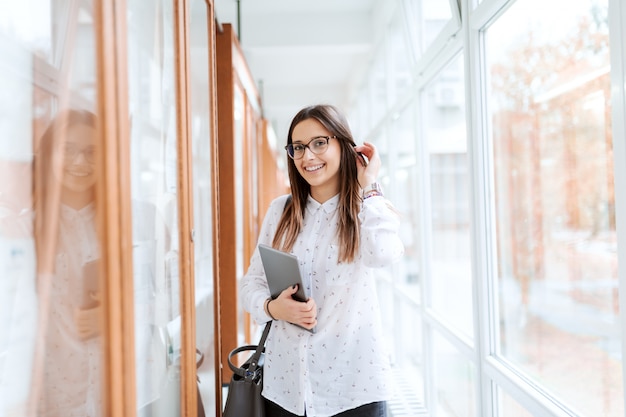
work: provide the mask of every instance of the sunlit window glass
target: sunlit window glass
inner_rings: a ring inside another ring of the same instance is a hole
[[[388,97],[386,59],[384,52],[384,50],[380,50],[377,55],[374,65],[368,77],[368,85],[367,85],[369,105],[368,106],[369,114],[368,127],[372,128],[380,121],[387,111]]]
[[[128,53],[129,101],[131,128],[131,176],[132,212],[135,358],[136,368],[136,403],[139,416],[167,415],[174,417],[180,415],[180,373],[181,339],[180,316],[178,219],[177,202],[177,138],[173,3],[168,1],[146,2],[134,0],[127,3],[128,33]]]
[[[458,22],[454,20],[449,0],[403,0],[399,2],[402,17],[408,37],[408,46],[410,46],[406,53],[411,57],[414,62],[418,61],[429,48],[440,46],[434,45],[436,38],[445,32],[444,36],[458,29]]]
[[[414,40],[408,37],[409,32],[406,29],[404,16],[397,14],[394,18],[394,22],[390,27],[390,31],[386,42],[388,58],[386,61],[389,68],[390,76],[388,82],[388,95],[389,103],[393,103],[402,98],[408,93],[414,77],[411,71],[414,67],[415,63],[415,57],[408,45]]]
[[[436,415],[460,417],[472,417],[477,415],[475,397],[476,388],[475,374],[475,367],[473,363],[461,354],[455,346],[438,333],[432,332],[434,378],[436,382],[435,388],[436,392]]]
[[[470,244],[470,220],[469,167],[465,118],[463,65],[462,56],[458,56],[437,77],[428,87],[424,95],[424,129],[429,169],[431,241],[429,248],[432,260],[430,265],[431,301],[433,308],[445,319],[468,337],[472,336],[473,329],[472,276]]]
[[[390,124],[387,137],[377,138],[377,146],[383,162],[380,178],[383,184],[383,190],[399,213],[401,237],[405,248],[405,255],[402,261],[389,268],[377,271],[379,296],[381,300],[381,310],[384,323],[394,323],[384,327],[392,354],[392,366],[394,373],[395,397],[391,404],[397,404],[397,413],[415,412],[424,401],[424,390],[423,335],[422,322],[418,318],[422,308],[422,300],[420,260],[421,246],[418,237],[421,228],[419,218],[420,213],[419,184],[420,178],[418,174],[416,153],[417,113],[414,102],[394,117]]]
[[[96,195],[99,125],[96,113],[95,36],[91,2],[35,1],[31,2],[3,2],[0,6],[0,52],[3,58],[0,68],[0,173],[0,267],[2,271],[0,282],[0,416],[54,416],[67,415],[102,416],[102,337],[101,330],[102,292],[100,270],[100,245],[97,233]]]
[[[608,7],[607,0],[550,1],[519,0],[487,32],[486,37],[491,93],[489,97],[493,137],[498,259],[498,279],[500,339],[499,354],[521,371],[538,381],[564,403],[585,416],[623,416],[621,342],[620,344],[614,180],[611,130]]]
[[[525,409],[519,402],[515,401],[512,397],[507,394],[505,390],[500,387],[496,387],[496,392],[499,400],[498,403],[499,403],[500,415],[504,417],[533,417],[533,413]]]
[[[10,3],[0,15],[0,52],[5,57],[11,57],[8,65],[6,60],[0,67],[0,120],[0,168],[0,225],[0,267],[2,271],[0,282],[0,415],[24,415],[28,406],[28,401],[32,379],[37,329],[36,257],[33,214],[33,165],[34,143],[33,120],[35,111],[31,99],[34,89],[32,79],[21,75],[33,73],[33,65],[27,28],[8,24],[27,11],[26,7],[16,3]],[[40,34],[44,40],[50,36],[50,32]],[[20,97],[28,97],[28,99],[14,100]]]
[[[209,94],[213,93],[211,86],[208,54],[211,50],[209,43],[209,28],[207,4],[204,0],[192,0],[190,5],[191,61],[191,113],[193,172],[194,228],[194,262],[196,321],[196,346],[204,356],[198,371],[199,381],[199,393],[206,415],[216,408],[215,363],[215,331],[214,304],[217,300],[214,296],[213,255],[213,211],[212,207],[214,179],[212,173],[213,168],[212,153],[211,110]]]
[[[452,13],[449,0],[422,0],[414,3],[421,3],[421,13],[418,15],[422,16],[422,25],[417,25],[423,27],[423,33],[422,31],[424,49],[426,49],[433,41],[443,28],[452,18]]]

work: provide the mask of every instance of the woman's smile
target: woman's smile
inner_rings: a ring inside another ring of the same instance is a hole
[[[325,164],[315,164],[317,165],[305,166],[304,169],[305,171],[310,172],[314,172],[319,170],[325,166]]]

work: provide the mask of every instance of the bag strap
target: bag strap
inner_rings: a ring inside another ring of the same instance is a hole
[[[261,355],[264,351],[264,345],[268,336],[272,323],[272,321],[267,322],[256,350],[250,359],[250,367],[253,372],[257,368]]]
[[[228,357],[229,366],[234,373],[244,378],[250,378],[255,376],[257,370],[261,355],[264,351],[264,345],[269,333],[273,321],[269,321],[266,325],[258,345],[247,345],[239,347],[231,351]],[[255,351],[250,358],[245,362],[249,364],[248,368],[236,367],[232,362],[232,357],[241,352],[249,351],[254,350]]]

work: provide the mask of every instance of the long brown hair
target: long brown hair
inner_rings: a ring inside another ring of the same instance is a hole
[[[337,234],[340,248],[339,262],[352,262],[359,250],[360,238],[360,227],[358,218],[361,202],[361,195],[356,162],[357,155],[354,149],[355,143],[348,123],[344,115],[335,107],[331,105],[315,105],[304,108],[298,112],[292,121],[288,133],[287,144],[293,143],[292,133],[297,124],[308,119],[314,119],[321,123],[330,133],[336,137],[341,149],[341,158],[339,172],[340,184],[339,188],[338,219],[338,227]],[[306,208],[307,199],[310,192],[310,186],[300,175],[293,160],[286,155],[292,199],[286,206],[277,228],[273,242],[273,246],[284,251],[291,251],[301,229]]]

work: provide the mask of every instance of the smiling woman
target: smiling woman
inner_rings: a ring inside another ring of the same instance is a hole
[[[247,273],[241,280],[240,291],[243,306],[259,324],[274,321],[266,343],[263,387],[266,417],[298,416],[386,416],[386,402],[391,398],[390,365],[384,340],[374,276],[375,271],[399,260],[404,250],[398,231],[399,218],[376,181],[381,165],[377,148],[371,143],[356,144],[346,118],[334,105],[316,105],[304,108],[296,114],[290,126],[286,149],[289,157],[290,196],[277,197],[270,205],[261,227],[258,242],[295,255],[302,273],[302,285],[308,297],[305,301],[295,300],[296,286],[286,288],[277,296],[270,292],[258,250],[253,253]],[[369,365],[362,368],[354,362],[355,358]],[[315,328],[315,334],[301,330]],[[370,163],[364,163],[360,152]]]
[[[96,182],[95,167],[96,116],[88,111],[78,110],[67,110],[59,113],[41,138],[35,158],[37,178],[45,192],[40,194],[48,207],[58,204],[58,231],[50,241],[54,250],[54,274],[49,281],[39,283],[49,303],[44,359],[43,386],[40,402],[41,415],[49,416],[66,415],[97,415],[100,408],[99,392],[100,370],[100,296],[97,265],[99,254],[95,223],[94,191]],[[47,217],[36,216],[36,224],[46,221]]]

